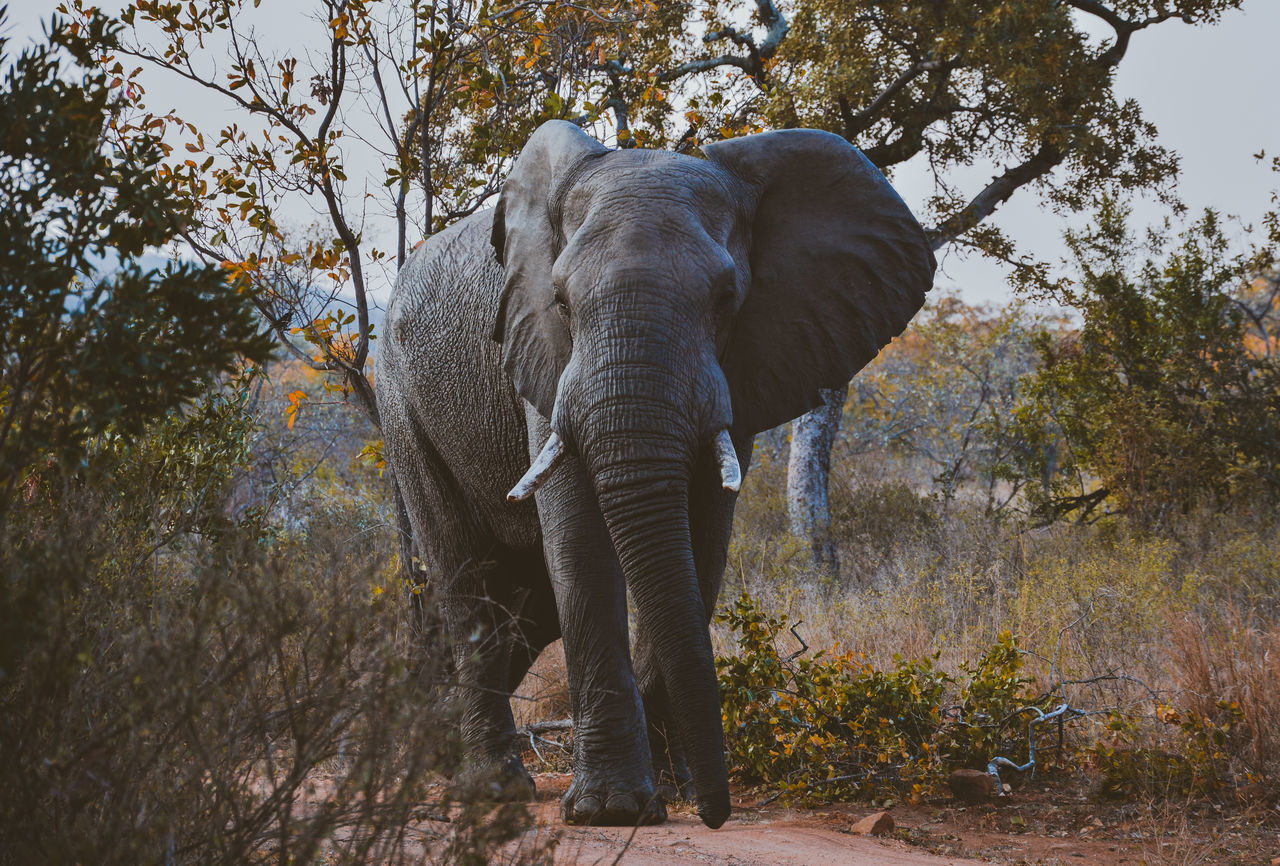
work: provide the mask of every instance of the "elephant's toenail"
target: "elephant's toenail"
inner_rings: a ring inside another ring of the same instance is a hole
[[[593,795],[585,795],[578,799],[574,806],[573,810],[575,817],[579,820],[590,820],[604,810],[602,804],[599,798]]]
[[[616,813],[622,815],[636,815],[639,811],[638,806],[635,796],[624,794],[616,794],[609,797],[606,803],[606,810],[612,813]]]

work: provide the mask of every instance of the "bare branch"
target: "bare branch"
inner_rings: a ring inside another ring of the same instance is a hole
[[[728,54],[686,62],[659,75],[658,82],[667,83],[692,74],[705,72],[722,67],[735,67],[741,69],[752,77],[763,88],[765,81],[765,61],[772,58],[790,30],[789,22],[772,0],[756,0],[757,16],[766,29],[765,40],[757,46],[751,35],[741,33],[734,28],[728,27],[706,34],[702,40],[707,43],[728,39],[749,51],[747,57]]]
[[[407,218],[406,203],[408,187],[407,176],[403,170],[408,164],[407,144],[415,133],[419,123],[419,115],[415,112],[406,127],[403,137],[398,133],[390,111],[390,103],[381,75],[379,59],[375,50],[377,43],[371,40],[364,47],[366,59],[369,64],[388,136],[396,148],[396,158],[401,167],[401,178],[395,201],[395,216],[397,228],[397,267],[403,266],[406,257],[407,235]]]
[[[759,49],[760,56],[765,59],[772,58],[789,31],[790,25],[776,5],[772,0],[757,0],[757,12],[761,22],[767,29],[766,37]]]
[[[688,75],[698,73],[710,71],[719,67],[729,66],[741,69],[749,74],[753,71],[750,59],[732,55],[726,54],[712,58],[708,58],[687,62],[659,75],[657,80],[662,83],[667,83]]]
[[[844,136],[851,141],[874,122],[876,113],[880,111],[895,94],[920,75],[927,72],[948,70],[951,66],[951,61],[928,60],[913,64],[901,73],[879,94],[864,108],[857,112],[852,112],[848,102],[843,96],[839,100],[841,112],[845,125]]]
[[[1033,156],[994,179],[959,212],[926,232],[933,250],[937,250],[969,231],[989,216],[1019,188],[1044,176],[1063,160],[1065,154],[1054,145],[1043,143]]]
[[[1112,27],[1116,34],[1116,42],[1097,59],[1102,66],[1114,66],[1121,60],[1127,51],[1130,37],[1136,31],[1177,17],[1190,25],[1195,20],[1189,15],[1168,11],[1139,20],[1127,19],[1097,0],[1068,0],[1069,5],[1079,10],[1096,16]]]

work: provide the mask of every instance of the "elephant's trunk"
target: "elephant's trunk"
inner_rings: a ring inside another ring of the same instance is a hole
[[[718,827],[727,819],[730,808],[717,677],[704,604],[692,550],[689,515],[689,479],[702,435],[698,422],[704,413],[690,400],[679,400],[679,379],[668,378],[665,386],[641,385],[647,364],[627,363],[625,377],[603,371],[610,384],[582,383],[600,398],[572,426],[571,434],[593,479],[599,502],[642,628],[651,638],[696,790],[698,814],[707,826]]]
[[[717,679],[705,608],[695,569],[689,531],[687,470],[672,463],[665,469],[646,461],[640,473],[627,463],[594,467],[600,503],[643,629],[651,636],[696,791],[698,814],[708,827],[719,827],[729,815],[728,783],[723,751],[723,733]]]

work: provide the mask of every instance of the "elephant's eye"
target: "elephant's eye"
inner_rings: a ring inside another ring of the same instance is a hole
[[[570,309],[566,299],[560,290],[557,289],[554,295],[554,303],[558,313],[567,320],[570,318]]]
[[[731,314],[736,300],[736,297],[732,283],[723,287],[718,291],[716,301],[716,314],[721,317]]]

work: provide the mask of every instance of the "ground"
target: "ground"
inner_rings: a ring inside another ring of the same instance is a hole
[[[708,830],[689,810],[676,807],[666,825],[638,829],[565,827],[559,819],[558,800],[570,782],[568,774],[548,773],[536,776],[538,833],[562,832],[555,862],[567,864],[635,864],[693,863],[741,866],[810,866],[874,864],[889,866],[939,866],[979,860],[1007,864],[1154,864],[1159,863],[1280,864],[1280,809],[1275,804],[1237,801],[1145,804],[1097,802],[1091,795],[1088,777],[1026,784],[997,805],[963,806],[946,797],[919,805],[897,805],[888,810],[898,826],[889,837],[852,835],[851,826],[877,809],[861,804],[842,804],[811,810],[759,804],[767,797],[744,791],[735,796],[734,816],[721,830]]]

